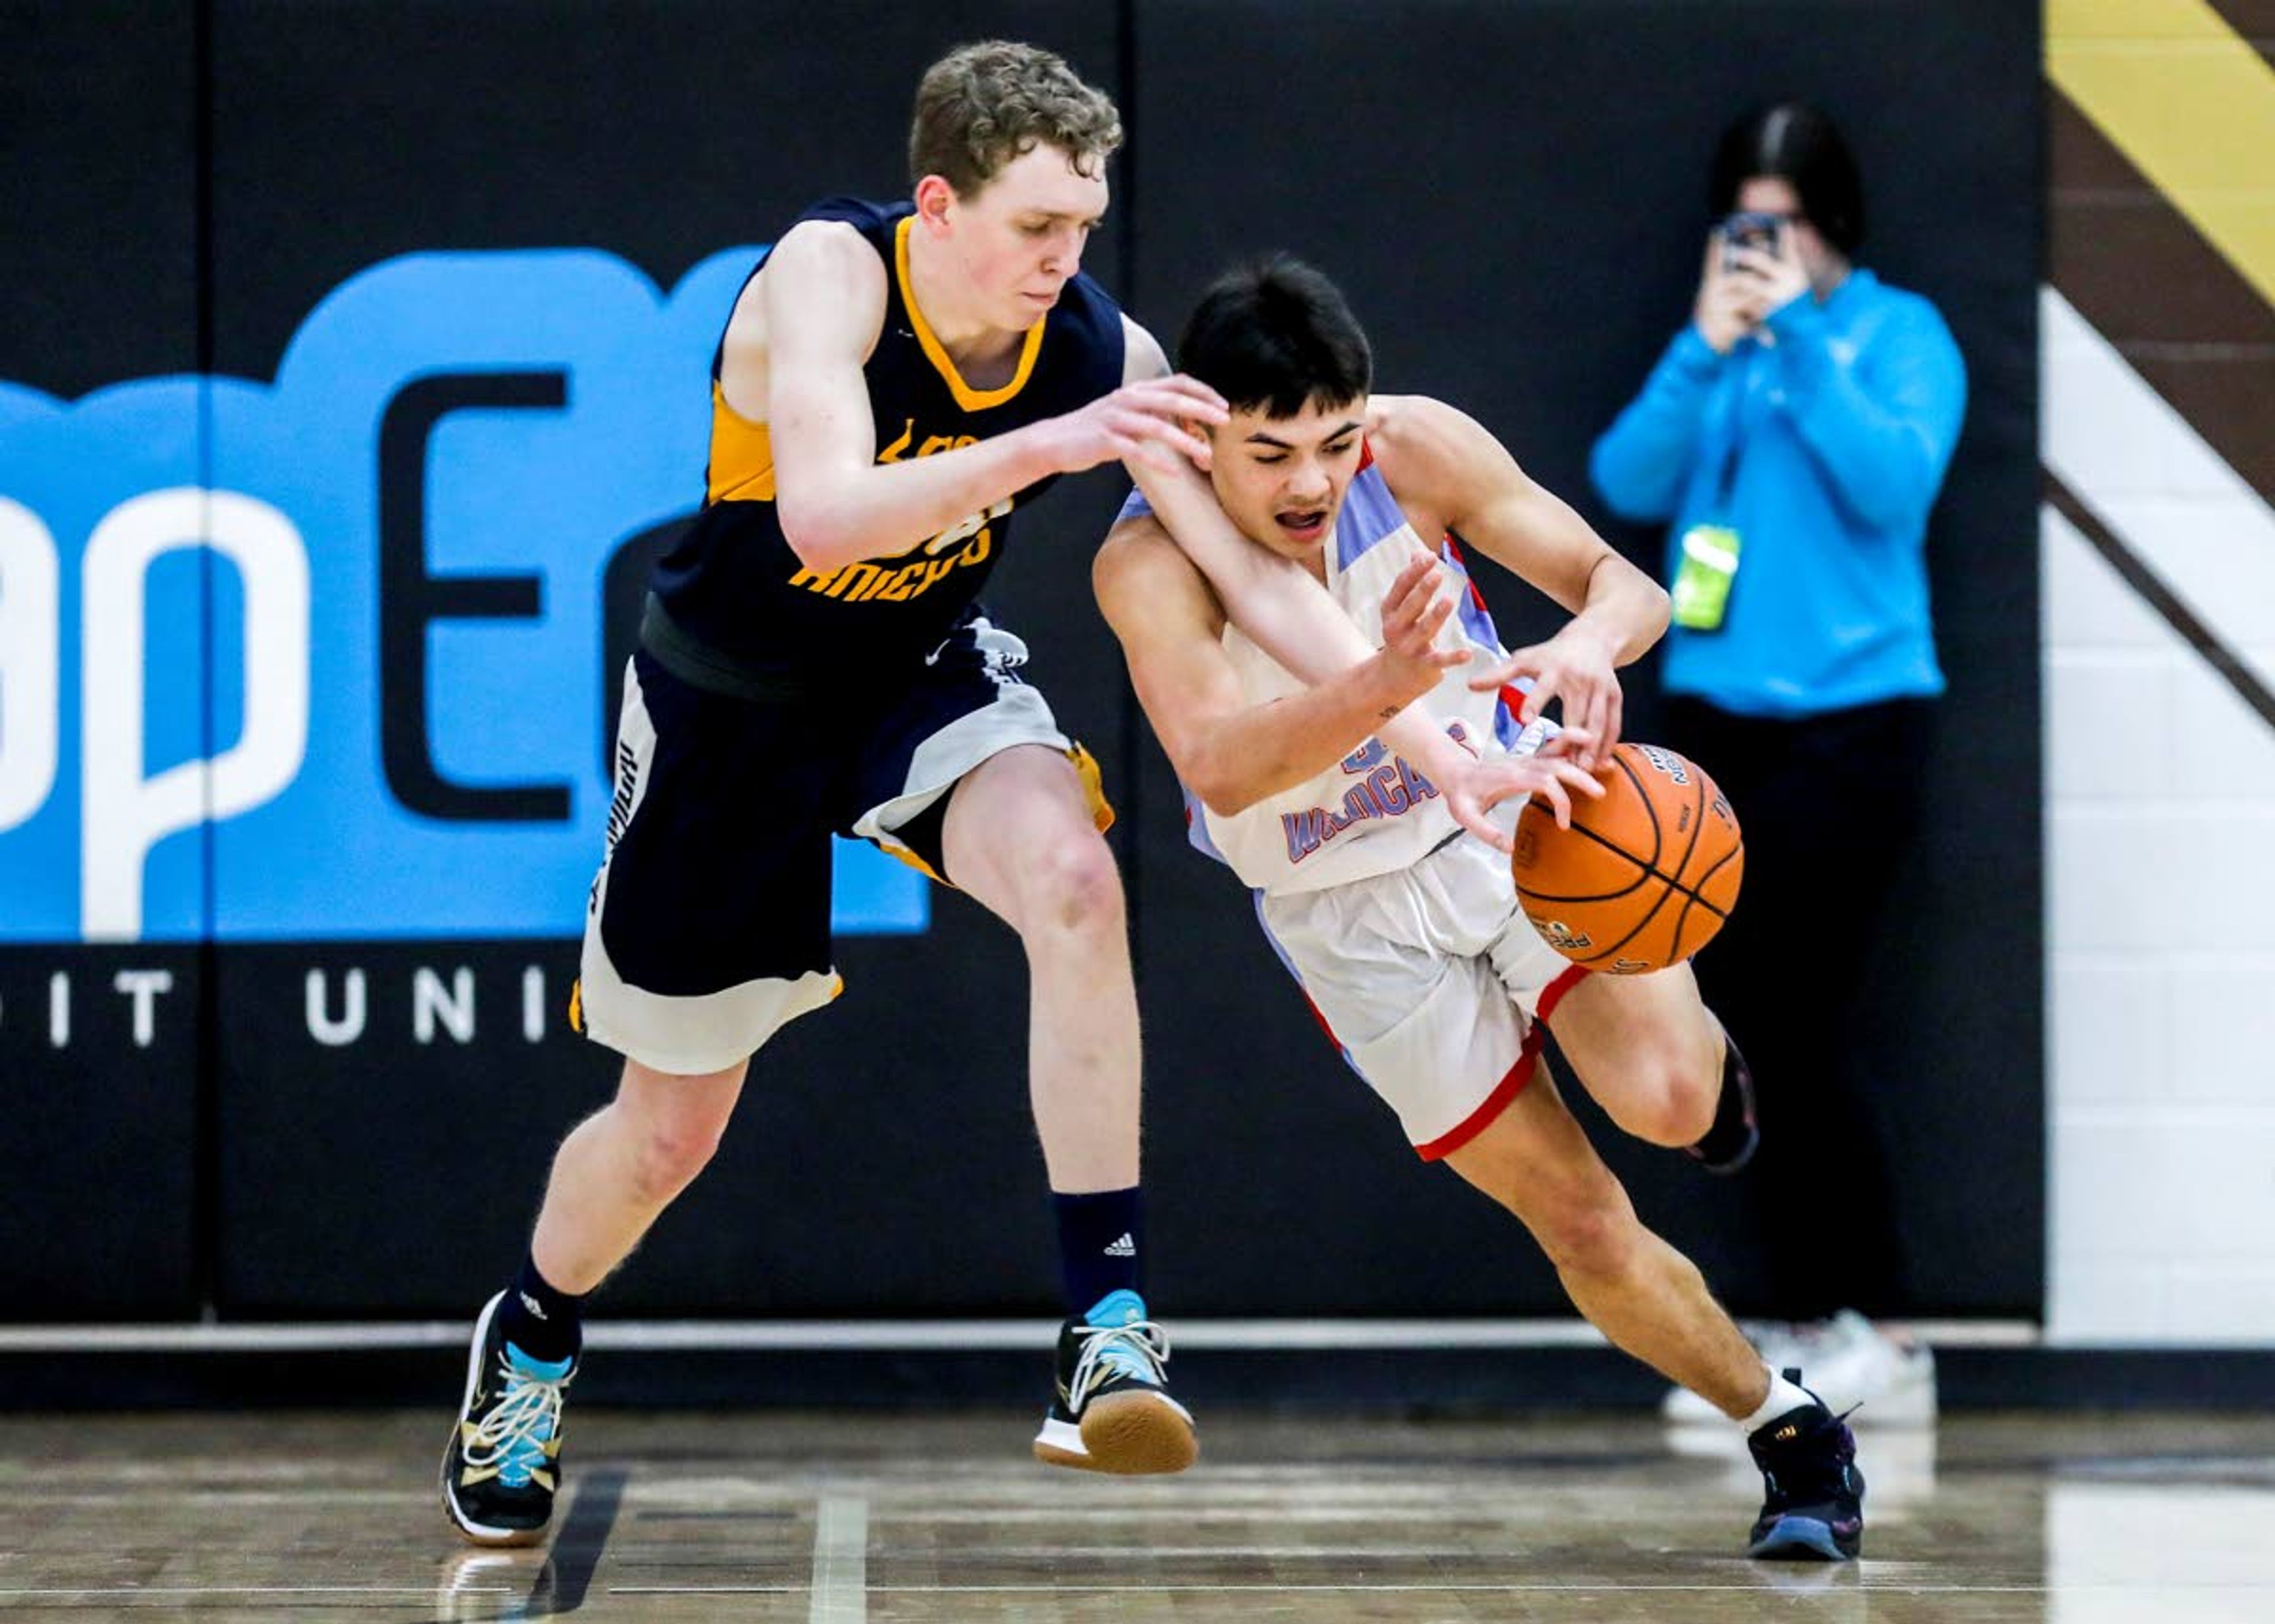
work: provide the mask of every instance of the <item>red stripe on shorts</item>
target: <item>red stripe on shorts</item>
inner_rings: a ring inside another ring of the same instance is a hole
[[[1591,972],[1586,967],[1576,964],[1567,967],[1545,988],[1523,1039],[1519,1057],[1508,1073],[1469,1116],[1441,1137],[1415,1147],[1417,1155],[1426,1162],[1440,1159],[1467,1144],[1492,1123],[1523,1091],[1533,1075],[1545,1025],[1566,992]]]

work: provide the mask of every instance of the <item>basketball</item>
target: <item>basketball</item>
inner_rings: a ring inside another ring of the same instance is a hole
[[[1553,809],[1537,796],[1525,804],[1515,829],[1512,866],[1520,903],[1528,918],[1552,948],[1577,964],[1617,975],[1653,971],[1689,958],[1717,933],[1736,900],[1744,863],[1739,825],[1726,798],[1702,768],[1674,751],[1652,744],[1621,743],[1598,774],[1606,786],[1600,799],[1574,794],[1569,829],[1558,827]]]

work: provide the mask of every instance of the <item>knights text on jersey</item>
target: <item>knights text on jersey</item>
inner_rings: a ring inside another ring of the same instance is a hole
[[[1013,510],[1053,482],[1038,481],[893,557],[873,558],[822,572],[805,568],[790,548],[776,517],[773,460],[767,427],[744,419],[724,399],[714,356],[710,456],[704,508],[656,567],[645,641],[678,674],[699,685],[796,694],[844,681],[848,673],[876,682],[922,661],[969,611],[1003,548]],[[912,298],[907,245],[914,207],[830,199],[799,217],[851,223],[881,255],[888,271],[887,307],[877,344],[864,367],[881,464],[936,454],[1076,410],[1121,385],[1124,339],[1118,306],[1085,275],[1069,281],[1057,305],[1029,332],[1010,381],[994,389],[974,389],[961,377]]]

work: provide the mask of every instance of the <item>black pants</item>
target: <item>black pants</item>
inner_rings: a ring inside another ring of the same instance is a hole
[[[1737,1311],[1785,1319],[1819,1318],[1845,1305],[1877,1315],[1905,1307],[1904,1254],[1879,1121],[1901,1107],[1901,1090],[1933,1084],[1933,1078],[1898,1075],[1895,1058],[1859,1052],[1857,1013],[1874,991],[1863,984],[1867,949],[1898,900],[1890,892],[1923,811],[1923,779],[1933,720],[1931,700],[1895,700],[1792,721],[1740,717],[1696,699],[1670,699],[1665,714],[1667,742],[1703,766],[1733,804],[1746,842],[1742,893],[1727,925],[1694,964],[1705,996],[1756,1074],[1763,1144],[1738,1184],[1756,1209],[1768,1295],[1761,1301],[1733,1300]]]

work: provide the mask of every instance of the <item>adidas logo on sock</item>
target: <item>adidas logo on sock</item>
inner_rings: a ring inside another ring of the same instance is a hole
[[[1103,1249],[1103,1255],[1122,1258],[1134,1257],[1137,1250],[1132,1235],[1129,1231],[1124,1233]]]
[[[545,1320],[548,1317],[540,1303],[531,1294],[525,1292],[517,1292],[521,1304],[533,1317],[540,1320]]]

